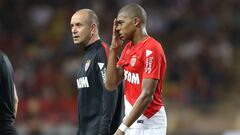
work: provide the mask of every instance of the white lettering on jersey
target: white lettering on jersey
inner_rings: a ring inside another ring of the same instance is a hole
[[[147,74],[151,73],[152,69],[153,61],[153,57],[149,57],[147,58],[146,59],[146,64],[145,69],[145,73],[149,73]]]
[[[86,77],[80,77],[82,78],[77,79],[77,86],[79,89],[82,88],[88,88],[89,87],[88,78]]]
[[[139,74],[137,73],[132,73],[126,70],[124,70],[124,79],[133,84],[139,84],[140,83]]]

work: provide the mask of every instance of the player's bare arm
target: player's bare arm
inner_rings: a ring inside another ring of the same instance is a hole
[[[154,79],[143,79],[142,87],[142,91],[140,96],[138,98],[133,107],[132,111],[130,112],[128,116],[126,116],[123,122],[127,127],[129,127],[137,120],[147,107],[149,105],[153,98],[153,95],[157,86],[158,82],[158,80]],[[115,134],[116,135],[123,135],[123,133],[119,128]]]
[[[114,90],[123,78],[123,69],[120,67],[116,66],[118,59],[117,60],[117,55],[121,42],[118,36],[118,30],[117,32],[116,28],[118,24],[118,23],[116,19],[114,19],[113,30],[112,41],[109,53],[109,56],[107,68],[107,74],[105,86],[107,90]]]

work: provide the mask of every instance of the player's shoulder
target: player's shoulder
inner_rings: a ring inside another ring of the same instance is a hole
[[[97,45],[95,49],[94,55],[97,57],[103,57],[101,56],[107,57],[108,55],[108,50],[109,52],[108,46],[104,41],[100,40],[97,42]]]
[[[160,45],[161,47],[161,43],[157,40],[154,38],[150,36],[146,39],[146,44],[148,44],[150,46],[159,46]]]
[[[107,43],[106,43],[102,40],[98,40],[97,42],[96,49],[108,49],[108,47]]]
[[[145,43],[145,49],[151,49],[156,50],[154,49],[160,50],[158,49],[162,50],[162,46],[161,43],[152,37],[149,36]]]

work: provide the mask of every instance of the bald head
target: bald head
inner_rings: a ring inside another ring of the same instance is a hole
[[[82,14],[86,15],[87,20],[86,18],[86,20],[88,24],[90,24],[94,23],[98,26],[96,27],[99,28],[99,22],[98,18],[96,14],[93,10],[89,9],[81,9],[77,11],[76,12],[74,15],[78,14]]]
[[[74,44],[79,45],[87,46],[88,45],[94,42],[100,38],[98,32],[99,23],[98,18],[94,11],[93,11],[90,9],[81,9],[77,11],[76,11],[72,17],[71,20],[70,24],[71,28],[72,36],[73,36]]]
[[[147,16],[145,11],[140,5],[136,4],[129,4],[120,9],[119,13],[118,14],[118,15],[123,13],[124,14],[128,16],[129,17],[138,17],[144,25],[145,23],[146,25]]]

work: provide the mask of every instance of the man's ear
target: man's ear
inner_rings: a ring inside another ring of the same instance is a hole
[[[140,25],[141,21],[139,17],[134,17],[134,25],[136,26]]]
[[[97,31],[97,25],[94,23],[92,23],[90,27],[91,35],[95,34]]]

